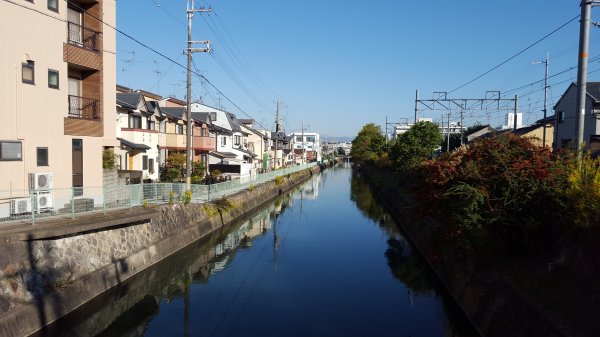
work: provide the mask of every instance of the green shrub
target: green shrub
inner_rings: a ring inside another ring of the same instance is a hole
[[[175,193],[172,191],[170,192],[169,193],[169,204],[173,204],[174,202]]]
[[[103,169],[113,169],[118,168],[117,163],[116,156],[113,149],[109,148],[110,149],[104,149],[103,152],[102,157],[102,161]]]
[[[284,183],[284,177],[282,176],[277,176],[275,179],[275,184],[278,186]]]
[[[426,161],[421,168],[426,189],[421,190],[423,202],[430,208],[437,210],[439,219],[444,219],[444,227],[440,233],[451,240],[471,240],[477,242],[483,238],[490,238],[495,242],[503,242],[509,247],[523,247],[539,239],[540,233],[553,225],[558,225],[562,208],[560,195],[567,184],[567,176],[564,167],[564,159],[553,153],[547,148],[537,146],[528,139],[510,134],[477,141],[466,148],[462,148],[433,160]]]
[[[565,217],[571,220],[572,224],[577,228],[587,228],[594,227],[598,228],[600,225],[600,157],[592,159],[589,153],[581,159],[581,165],[576,165],[576,161],[569,166],[569,177],[568,175],[569,186],[563,192],[564,199],[567,205],[566,210],[568,215]]]
[[[254,191],[255,187],[255,185],[254,184],[250,184],[249,187],[249,191],[252,192]]]
[[[182,202],[187,205],[188,204],[191,202],[193,196],[191,191],[190,190],[186,190],[181,197],[182,198]]]

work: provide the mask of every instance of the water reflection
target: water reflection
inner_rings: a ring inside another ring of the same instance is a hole
[[[412,305],[415,296],[438,296],[442,298],[447,314],[447,318],[444,331],[446,336],[478,336],[477,332],[471,325],[460,309],[441,284],[423,257],[408,241],[397,224],[377,199],[370,186],[358,170],[353,170],[351,182],[351,199],[365,216],[371,219],[381,227],[389,236],[387,241],[388,247],[385,253],[388,265],[393,276],[404,284],[408,289],[408,300]]]
[[[234,336],[242,334],[268,336],[384,336],[393,335],[430,336],[471,336],[460,329],[460,317],[454,317],[456,310],[449,301],[440,302],[437,287],[430,272],[405,239],[393,220],[370,193],[368,185],[348,168],[337,168],[315,176],[306,184],[277,200],[266,208],[186,248],[149,270],[126,281],[126,291],[114,291],[104,295],[58,323],[52,330],[56,336]],[[374,221],[383,230],[383,236],[371,225]],[[361,219],[360,213],[372,220]]]

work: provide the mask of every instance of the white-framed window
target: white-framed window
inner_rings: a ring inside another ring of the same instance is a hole
[[[0,141],[0,161],[22,161],[22,143],[19,141]]]
[[[241,142],[241,136],[237,135],[235,135],[234,138],[234,145],[239,146]]]
[[[22,63],[22,82],[24,83],[31,84],[35,84],[35,62],[31,60],[29,60],[24,63]]]
[[[221,139],[221,144],[222,146],[226,146],[227,142],[227,136],[223,136]]]

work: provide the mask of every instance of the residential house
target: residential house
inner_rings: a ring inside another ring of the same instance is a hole
[[[4,47],[0,55],[0,100],[3,104],[0,128],[0,185],[0,191],[0,217],[9,212],[11,197],[23,197],[29,188],[64,189],[74,187],[74,195],[79,196],[92,187],[103,186],[103,150],[116,146],[114,109],[116,72],[116,37],[114,29],[108,28],[115,25],[116,0],[79,1],[74,0],[66,2],[54,1],[0,1],[0,38]],[[55,195],[54,204],[64,202]]]
[[[187,121],[185,113],[185,107],[177,106],[161,106],[161,110],[165,118],[164,130],[166,135],[164,144],[160,145],[159,152],[160,159],[161,158],[167,159],[170,153],[174,152],[185,153],[187,144]]]
[[[552,123],[546,123],[546,142],[547,143],[543,144],[543,139],[544,125],[543,120],[538,120],[534,124],[529,126],[516,129],[511,132],[522,137],[530,138],[536,145],[541,146],[546,146],[551,147],[552,145],[553,133],[554,129]]]
[[[210,153],[208,159],[210,171],[218,170],[225,175],[235,177],[247,176],[256,173],[252,166],[253,160],[257,155],[243,148],[246,138],[249,134],[242,129],[234,114],[199,103],[193,103],[191,107],[192,113],[207,113],[210,117],[211,124],[209,128],[215,134],[216,140],[216,149]]]
[[[554,107],[555,114],[554,129],[554,147],[555,149],[572,145],[577,141],[577,118],[578,114],[576,110],[577,94],[577,83],[571,83]],[[587,148],[591,150],[596,156],[600,150],[600,82],[587,82],[586,91],[583,140]]]
[[[255,130],[253,126],[255,122],[251,119],[237,119],[243,132],[247,134],[242,145],[244,149],[256,155],[252,163],[254,168],[261,172],[265,172],[268,170],[269,154],[269,140],[270,136],[264,131]]]
[[[496,130],[490,126],[488,125],[481,125],[473,127],[472,128],[464,133],[464,139],[467,143],[471,142],[480,137],[481,137],[486,134],[496,132]]]
[[[115,152],[121,170],[131,174],[132,182],[143,180],[157,181],[159,177],[158,156],[159,158],[159,139],[158,120],[157,116],[160,117],[160,110],[156,105],[148,103],[142,93],[138,92],[118,92],[116,101],[117,103],[117,127],[116,136],[120,143],[120,147]]]
[[[322,154],[320,139],[320,135],[315,132],[295,132],[289,135],[289,137],[291,140],[291,144],[294,154],[294,160],[295,164],[303,164],[307,162],[317,161],[320,162]]]
[[[210,152],[216,150],[216,133],[210,132],[211,118],[209,113],[192,112],[192,119],[194,123],[192,145],[193,143],[194,157],[194,161],[201,161],[205,165],[207,172],[208,170],[209,157]]]

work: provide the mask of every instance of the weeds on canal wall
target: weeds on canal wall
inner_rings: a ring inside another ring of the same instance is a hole
[[[282,176],[277,176],[275,179],[275,184],[278,186],[282,185],[284,182],[284,177]]]
[[[182,195],[181,197],[182,201],[185,205],[189,204],[191,201],[193,196],[191,191],[190,190],[186,190]]]

